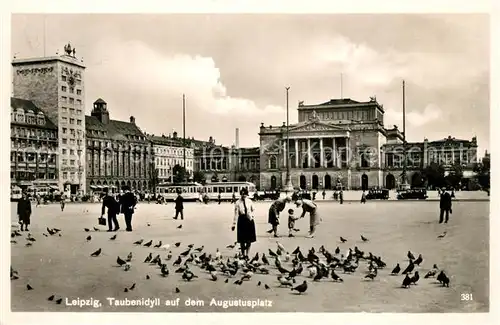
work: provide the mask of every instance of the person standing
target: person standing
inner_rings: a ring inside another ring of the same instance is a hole
[[[177,198],[175,200],[175,209],[176,211],[175,216],[173,219],[177,220],[180,213],[181,219],[182,221],[183,219],[183,211],[184,207],[183,204],[184,200],[182,196],[180,191],[179,190]]]
[[[137,201],[135,196],[131,191],[130,193],[130,189],[127,185],[125,188],[124,186],[124,194],[120,196],[120,200],[119,203],[121,206],[121,211],[124,215],[126,226],[126,231],[131,232],[132,230],[132,218]]]
[[[362,204],[366,204],[366,192],[364,190],[362,191],[361,202]]]
[[[108,224],[108,232],[114,231],[118,231],[120,229],[119,226],[117,219],[117,215],[120,211],[120,206],[119,204],[112,195],[111,191],[109,190],[108,189],[107,195],[104,197],[102,207],[102,211],[101,215],[104,216],[105,212],[106,207],[107,208]],[[114,224],[114,229],[113,227]]]
[[[249,253],[250,248],[252,243],[256,241],[256,232],[254,219],[253,215],[254,209],[252,201],[248,197],[248,189],[242,188],[240,192],[240,199],[236,201],[235,205],[234,214],[234,218],[231,230],[234,231],[237,227],[237,241],[240,245],[241,253],[245,259],[248,259]]]
[[[220,206],[221,202],[221,194],[219,191],[218,196],[218,203]]]
[[[63,193],[61,196],[60,207],[61,205],[61,211],[64,211],[65,205],[65,196]]]
[[[339,198],[340,204],[343,204],[343,192],[342,188],[339,192]]]
[[[439,223],[443,223],[443,218],[445,215],[444,223],[447,223],[449,219],[449,214],[453,213],[452,212],[452,199],[450,193],[444,189],[441,191],[440,200],[440,216]]]
[[[30,224],[30,218],[32,211],[31,207],[31,203],[28,197],[27,196],[26,192],[23,192],[22,195],[21,199],[18,201],[17,206],[17,212],[19,219],[19,223],[21,227],[20,231],[23,231],[23,225],[25,231],[29,231],[28,227]]]
[[[320,218],[318,212],[318,208],[316,204],[312,200],[306,199],[300,199],[295,202],[295,203],[297,207],[303,206],[302,207],[303,211],[302,212],[301,218],[305,217],[306,213],[309,213],[310,217],[310,228],[309,235],[305,237],[307,238],[313,238],[315,234],[317,225],[319,224],[320,220]]]
[[[289,209],[288,212],[288,225],[289,233],[288,237],[295,237],[292,232],[294,231],[298,231],[298,229],[295,229],[295,221],[299,219],[298,217],[294,216],[294,211],[293,209]]]
[[[233,192],[232,197],[231,204],[234,204],[236,201],[236,194],[237,193]]]
[[[334,200],[337,201],[338,201],[338,193],[336,189],[333,194]]]
[[[325,200],[326,192],[324,189],[322,192],[322,196],[323,200]]]
[[[279,237],[277,233],[279,222],[279,214],[284,210],[287,203],[291,202],[291,198],[287,196],[288,197],[282,198],[277,200],[272,203],[269,209],[268,219],[268,223],[271,224],[272,228],[266,232],[270,233],[274,232],[274,237]]]

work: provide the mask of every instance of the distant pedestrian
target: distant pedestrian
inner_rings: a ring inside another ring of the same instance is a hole
[[[240,192],[240,199],[236,202],[234,212],[234,218],[231,230],[234,231],[237,227],[237,241],[240,245],[241,253],[244,258],[248,259],[250,247],[252,243],[256,241],[256,232],[254,219],[253,215],[254,209],[252,201],[248,197],[248,189],[242,188]]]
[[[30,224],[30,218],[32,211],[31,207],[31,203],[27,196],[26,192],[23,192],[22,195],[21,199],[18,201],[17,206],[17,212],[19,219],[19,223],[21,227],[20,231],[23,231],[23,226],[25,231],[29,231],[28,227]]]
[[[136,196],[131,192],[129,187],[124,187],[124,194],[120,196],[120,200],[119,202],[121,207],[121,211],[124,215],[126,226],[126,231],[131,232],[132,230],[132,218],[137,201]]]
[[[317,193],[315,190],[312,194],[312,200],[315,201]]]
[[[218,203],[220,206],[221,202],[221,194],[219,191],[218,196]]]
[[[232,199],[231,203],[234,204],[236,201],[236,194],[234,191],[232,195]]]
[[[108,224],[108,232],[114,231],[118,231],[120,228],[117,219],[117,215],[120,211],[120,205],[115,199],[112,195],[111,191],[108,191],[107,195],[103,198],[103,200],[101,216],[104,216],[106,207],[107,208]]]
[[[363,189],[361,197],[361,202],[362,204],[366,204],[366,193]]]
[[[443,188],[441,192],[440,199],[440,216],[439,223],[443,223],[443,219],[445,216],[444,223],[447,223],[449,219],[449,214],[453,213],[452,212],[452,199],[450,193]]]
[[[295,202],[298,208],[301,205],[303,210],[300,218],[302,218],[307,214],[305,213],[309,213],[310,217],[310,230],[308,236],[305,237],[308,238],[312,238],[315,236],[316,228],[320,221],[320,217],[319,217],[317,204],[312,201],[313,200],[305,199],[300,199]]]
[[[65,205],[65,198],[64,194],[62,195],[61,196],[61,202],[60,200],[61,211],[64,211]]]
[[[337,201],[338,201],[338,193],[336,189],[333,194],[334,200]]]
[[[295,229],[295,221],[299,219],[300,218],[294,215],[294,211],[293,209],[289,209],[288,212],[288,225],[289,233],[288,237],[295,237],[292,232],[295,231],[300,231],[297,229]]]
[[[343,204],[344,199],[343,198],[343,190],[340,190],[338,195],[339,197],[340,204]]]
[[[325,200],[326,192],[324,189],[322,192],[322,196],[323,200]]]
[[[183,211],[184,207],[183,205],[184,199],[182,196],[180,191],[179,190],[177,198],[175,200],[175,212],[176,210],[175,216],[173,219],[177,220],[180,213],[181,219],[182,221],[183,219]]]
[[[274,237],[279,237],[278,235],[279,215],[285,208],[286,204],[292,201],[291,197],[287,197],[279,199],[278,199],[272,203],[269,209],[268,218],[268,223],[271,224],[272,228],[266,232],[270,233],[274,233]]]

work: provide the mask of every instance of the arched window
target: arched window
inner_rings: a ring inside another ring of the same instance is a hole
[[[44,115],[42,112],[39,112],[37,116],[37,124],[39,125],[43,125],[45,124],[45,120]]]
[[[28,110],[28,112],[26,114],[26,123],[31,124],[36,124],[36,121],[34,112],[32,110]]]
[[[270,156],[269,161],[269,168],[272,169],[277,169],[277,157],[275,156]]]

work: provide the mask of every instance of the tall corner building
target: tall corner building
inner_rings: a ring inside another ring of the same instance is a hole
[[[56,124],[58,129],[58,143],[59,153],[57,166],[59,166],[56,178],[60,189],[67,193],[75,194],[86,189],[85,137],[85,67],[81,60],[77,58],[74,48],[68,43],[64,48],[64,54],[59,56],[18,59],[12,60],[13,74],[13,97],[31,101],[38,107],[44,111],[50,120]]]

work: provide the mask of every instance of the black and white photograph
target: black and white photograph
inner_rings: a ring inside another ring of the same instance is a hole
[[[300,13],[11,13],[9,59],[4,73],[10,76],[4,104],[10,103],[10,144],[5,148],[5,176],[10,171],[10,211],[3,218],[10,223],[7,264],[10,268],[10,312],[87,313],[419,313],[490,313],[490,302],[490,184],[491,148],[490,129],[490,15],[486,13]]]

